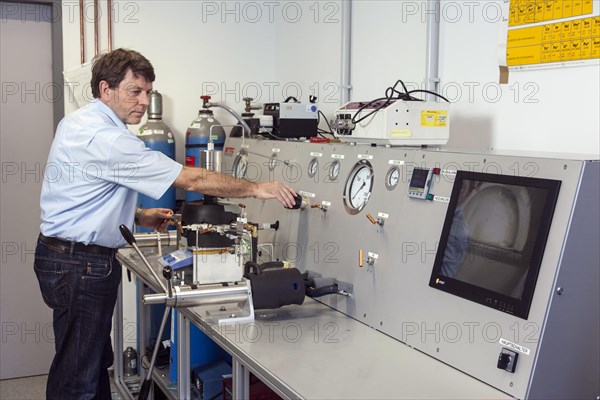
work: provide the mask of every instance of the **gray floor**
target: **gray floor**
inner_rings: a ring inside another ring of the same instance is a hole
[[[0,400],[41,400],[45,399],[45,390],[47,379],[47,375],[41,375],[30,377],[4,380],[0,380]],[[113,386],[112,397],[113,400],[118,400],[122,398]]]
[[[0,399],[5,400],[32,400],[45,399],[45,388],[47,379],[47,375],[36,376],[24,378],[3,380],[0,381]]]

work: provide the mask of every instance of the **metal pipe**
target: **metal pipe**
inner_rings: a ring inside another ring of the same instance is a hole
[[[112,9],[111,0],[107,0],[107,8],[108,28],[108,52],[112,51]]]
[[[144,233],[138,233],[134,234],[138,247],[153,247],[157,246],[158,239],[160,236],[160,242],[162,246],[176,246],[178,241],[178,235],[176,230],[169,231],[160,233],[156,232]],[[124,247],[131,247],[129,244]]]
[[[351,83],[351,35],[352,13],[352,0],[342,1],[342,42],[341,85],[341,89],[340,106],[350,101],[352,88]]]
[[[241,284],[233,287],[229,287],[189,289],[186,287],[175,287],[173,297],[170,299],[166,293],[149,294],[144,296],[143,301],[144,305],[163,304],[172,307],[189,307],[219,304],[245,302],[248,298],[248,286]]]
[[[426,67],[426,89],[433,92],[438,93],[440,80],[439,75],[439,48],[440,28],[441,0],[434,0],[427,3],[433,3],[435,8],[434,13],[427,12],[427,44]],[[430,101],[439,101],[439,97],[427,94],[426,98]]]
[[[80,30],[80,58],[81,64],[84,64],[85,60],[85,50],[84,29],[84,5],[83,0],[79,0],[79,8]]]
[[[208,108],[209,107],[217,107],[222,108],[229,112],[232,116],[234,116],[237,120],[242,126],[246,134],[247,135],[242,135],[242,139],[244,140],[246,136],[250,136],[251,131],[249,126],[248,125],[239,114],[230,107],[223,103],[216,102],[218,103],[207,102],[205,106]]]
[[[98,0],[94,0],[93,4],[94,8],[94,40],[95,56],[97,56],[99,52],[98,28]]]

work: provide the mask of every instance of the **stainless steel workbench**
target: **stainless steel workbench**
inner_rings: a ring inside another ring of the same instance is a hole
[[[233,357],[233,376],[234,398],[248,398],[248,372],[251,372],[284,398],[327,399],[396,399],[403,398],[418,399],[510,399],[511,397],[376,330],[308,297],[302,306],[289,306],[275,310],[257,310],[255,322],[220,325],[208,322],[194,309],[179,309],[179,367],[178,390],[169,395],[182,399],[190,398],[190,374],[180,372],[189,370],[189,323],[193,323]],[[147,286],[156,291],[160,291],[160,287],[145,267],[133,249],[121,249],[118,255],[119,260]],[[115,377],[122,377],[122,348],[115,347]],[[119,296],[115,320],[115,333],[118,328],[122,302]],[[160,276],[159,265],[150,248],[148,258]],[[142,327],[147,314],[141,311]],[[141,329],[140,335],[145,340],[145,331]],[[116,342],[120,335],[115,334]]]

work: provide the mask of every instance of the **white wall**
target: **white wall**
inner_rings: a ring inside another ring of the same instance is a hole
[[[128,47],[138,49],[153,62],[157,73],[155,88],[162,92],[165,100],[165,121],[174,130],[177,140],[177,159],[184,160],[184,131],[197,112],[202,91],[212,94],[215,100],[224,101],[241,111],[241,99],[245,96],[255,97],[257,102],[278,101],[289,95],[301,94],[301,101],[307,101],[309,93],[316,95],[329,118],[339,102],[339,86],[341,67],[341,1],[280,1],[274,2],[158,1],[118,1],[113,3],[114,27],[113,47]],[[483,2],[463,1],[442,2],[440,71],[443,92],[454,102],[450,145],[460,147],[535,150],[586,153],[598,153],[600,123],[598,119],[600,75],[598,65],[542,70],[511,72],[509,85],[498,85],[498,44],[503,25],[497,14],[501,0]],[[386,88],[401,78],[411,86],[422,84],[425,73],[426,16],[431,6],[421,1],[359,1],[353,1],[352,66],[353,99],[362,100],[382,96]],[[66,70],[79,65],[79,30],[77,1],[64,1],[63,6],[64,61]],[[86,2],[86,61],[93,57],[92,0]],[[101,8],[100,49],[106,51],[106,10]],[[224,123],[234,123],[232,118],[217,109],[217,116]],[[595,13],[600,9],[599,2],[594,1]],[[67,103],[66,111],[76,108]]]
[[[442,12],[441,39],[441,76],[446,95],[454,102],[450,144],[457,147],[509,149],[600,154],[600,120],[598,112],[600,105],[600,70],[599,65],[522,71],[510,71],[508,85],[499,85],[498,44],[501,35],[506,34],[502,23],[496,16],[496,10],[500,10],[502,1],[474,2],[453,1],[454,9],[449,8]],[[595,15],[600,12],[600,2],[594,1]]]

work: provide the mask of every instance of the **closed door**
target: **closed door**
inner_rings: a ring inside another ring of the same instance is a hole
[[[45,165],[53,136],[53,109],[56,96],[60,95],[52,76],[51,34],[52,22],[50,6],[35,4],[23,4],[0,2],[0,72],[1,92],[0,107],[1,165],[2,169],[0,202],[1,218],[0,314],[1,324],[0,353],[0,379],[37,375],[47,373],[54,353],[54,340],[51,311],[43,302],[33,268],[34,253],[40,222],[39,200]]]

